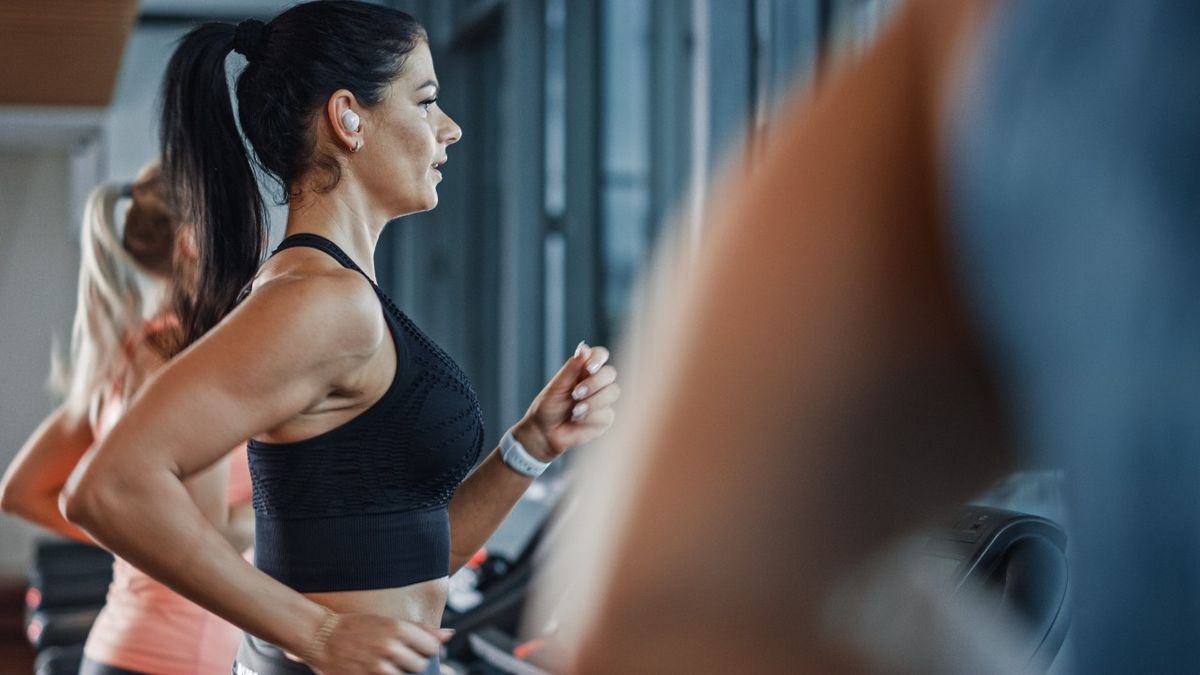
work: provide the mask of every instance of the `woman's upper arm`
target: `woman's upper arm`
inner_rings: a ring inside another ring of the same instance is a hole
[[[286,278],[266,282],[220,324],[149,378],[116,426],[105,439],[92,466],[122,467],[128,476],[139,467],[163,467],[183,478],[207,467],[254,434],[273,428],[320,401],[340,378],[363,363],[375,347],[373,332],[365,329],[379,309],[373,293],[360,279],[341,275],[324,275],[316,277]]]

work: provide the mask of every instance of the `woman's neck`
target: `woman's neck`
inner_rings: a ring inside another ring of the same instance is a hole
[[[374,252],[380,234],[388,219],[385,215],[375,212],[364,194],[347,181],[328,192],[305,191],[294,197],[289,208],[285,236],[303,233],[316,234],[330,240],[345,252],[370,278],[375,279],[374,262]]]

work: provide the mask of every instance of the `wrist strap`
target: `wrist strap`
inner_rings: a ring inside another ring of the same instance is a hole
[[[518,473],[525,476],[535,478],[539,476],[550,466],[550,462],[542,462],[533,457],[513,436],[510,429],[502,438],[500,442],[500,450],[502,459],[504,463]]]

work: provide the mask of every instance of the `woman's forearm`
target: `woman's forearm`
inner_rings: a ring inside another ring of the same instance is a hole
[[[92,539],[82,530],[64,519],[59,506],[59,495],[71,472],[93,442],[90,426],[85,418],[61,405],[33,433],[8,467],[0,484],[0,510],[24,519],[58,534],[91,543]]]
[[[533,479],[518,473],[504,463],[498,450],[494,450],[459,487],[449,505],[451,528],[451,575],[467,562],[489,539],[532,483]]]
[[[613,420],[612,405],[619,395],[619,388],[615,385],[616,371],[607,364],[609,353],[605,347],[590,347],[581,342],[575,353],[536,397],[525,417],[510,429],[512,437],[537,462],[550,463],[571,448],[591,441],[603,434]],[[506,465],[499,450],[494,450],[459,487],[450,503],[451,537],[451,574],[467,562],[494,533],[534,480]]]
[[[325,609],[248,564],[196,507],[181,481],[167,470],[141,471],[135,475],[114,470],[86,471],[68,487],[67,517],[82,526],[106,547],[187,598],[254,635],[274,643],[291,652],[303,655],[327,616]]]
[[[3,504],[3,511],[55,533],[84,543],[95,544],[93,538],[86,532],[63,517],[59,502],[59,493],[50,493],[28,494]]]

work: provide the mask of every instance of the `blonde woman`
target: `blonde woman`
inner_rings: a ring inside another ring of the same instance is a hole
[[[114,424],[143,382],[164,362],[165,347],[177,341],[178,320],[161,308],[145,320],[143,311],[170,297],[173,285],[187,287],[194,270],[194,251],[189,234],[164,200],[158,164],[147,165],[130,189],[118,184],[102,184],[90,195],[81,237],[82,255],[77,302],[68,363],[55,363],[54,381],[65,395],[62,404],[38,427],[9,467],[0,486],[1,509],[67,537],[90,542],[92,538],[62,517],[58,497],[69,475]],[[179,596],[118,557],[105,606],[89,635],[82,672],[91,675],[134,673],[226,673],[241,634],[234,627]],[[253,529],[248,472],[242,445],[232,461],[222,461],[188,480],[186,487],[196,505],[239,551],[252,543]],[[114,207],[128,189],[132,196],[121,235],[114,229]],[[138,286],[139,271],[154,280],[157,297],[145,297]]]

